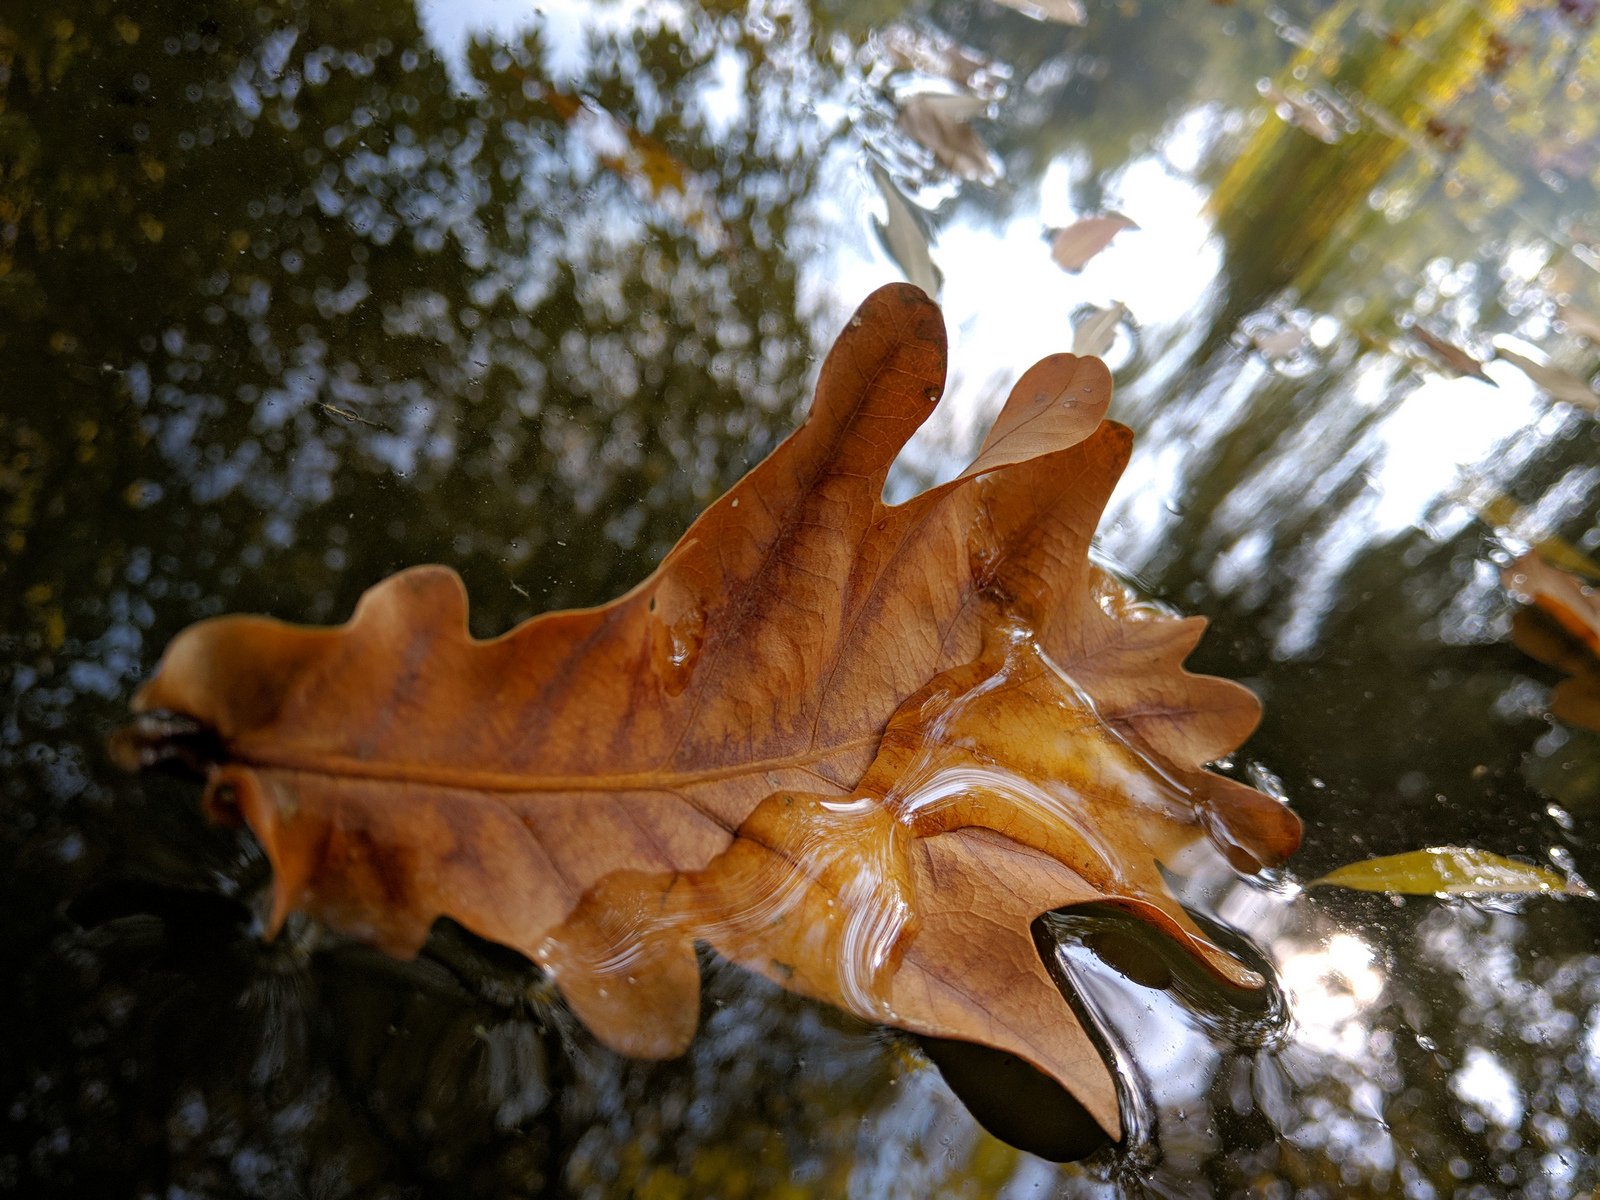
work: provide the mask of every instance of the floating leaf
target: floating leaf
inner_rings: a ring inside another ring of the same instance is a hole
[[[896,23],[884,30],[877,44],[884,58],[895,67],[944,78],[955,85],[988,99],[998,96],[1003,80],[1011,75],[1008,67],[982,55],[937,30]]]
[[[1051,251],[1053,260],[1065,270],[1076,273],[1108,246],[1118,232],[1139,228],[1132,220],[1119,213],[1110,213],[1082,219],[1056,232],[1052,239]]]
[[[1592,653],[1600,656],[1600,605],[1593,590],[1566,573],[1547,564],[1536,553],[1530,552],[1520,556],[1502,572],[1502,584],[1517,598],[1544,611],[1571,637]]]
[[[1454,375],[1474,378],[1494,386],[1499,386],[1483,371],[1483,362],[1454,344],[1432,333],[1419,324],[1410,328],[1409,332],[1413,339],[1429,350],[1436,361],[1444,366]]]
[[[1546,868],[1512,860],[1487,851],[1451,846],[1440,846],[1362,861],[1343,866],[1313,881],[1309,886],[1329,885],[1364,891],[1419,895],[1481,896],[1523,894],[1566,894],[1593,898],[1594,893],[1581,880],[1569,880]]]
[[[1021,13],[1036,20],[1082,27],[1087,21],[1087,9],[1082,0],[995,0],[999,5]]]
[[[939,163],[963,178],[990,183],[999,176],[998,164],[969,121],[986,113],[987,103],[976,96],[926,93],[912,96],[905,101],[898,118],[899,127],[909,136],[928,149]]]
[[[1299,353],[1308,343],[1306,332],[1293,325],[1284,325],[1275,329],[1259,331],[1251,335],[1251,343],[1267,360],[1277,360],[1290,358]]]
[[[1085,319],[1075,327],[1072,352],[1078,355],[1101,356],[1107,352],[1113,343],[1116,331],[1127,317],[1129,312],[1125,304],[1119,301],[1106,308],[1093,308]]]
[[[1523,355],[1503,347],[1496,347],[1497,356],[1516,367],[1551,398],[1585,408],[1591,411],[1600,411],[1600,397],[1587,380],[1571,372],[1539,363]]]
[[[539,616],[488,642],[470,637],[462,582],[445,567],[414,567],[371,588],[346,626],[311,630],[256,616],[213,618],[178,635],[134,706],[147,717],[120,738],[121,759],[145,766],[208,744],[206,806],[250,825],[275,870],[270,930],[297,908],[398,955],[415,954],[440,915],[542,964],[576,1015],[605,1043],[632,1056],[676,1055],[692,1038],[700,1011],[696,941],[787,988],[904,1030],[1001,1049],[1056,1080],[1114,1137],[1119,1121],[1112,1077],[1037,953],[1031,922],[1058,907],[1107,899],[1169,935],[1221,979],[1248,988],[1260,977],[1208,938],[1168,892],[1160,869],[1207,847],[1245,871],[1281,860],[1298,844],[1299,821],[1278,801],[1202,767],[1237,747],[1256,722],[1259,705],[1241,686],[1181,669],[1205,622],[1156,614],[1088,560],[1089,536],[1130,454],[1130,432],[1104,419],[1111,379],[1099,361],[1056,354],[1024,372],[974,461],[960,476],[896,507],[880,499],[891,464],[944,389],[946,341],[937,306],[900,283],[875,292],[848,323],[823,366],[812,411],[802,427],[696,521],[651,577],[608,606]],[[207,731],[206,743],[180,737],[178,720]]]
[[[930,295],[937,294],[942,282],[942,276],[931,256],[928,235],[922,220],[881,165],[874,161],[870,164],[872,174],[886,205],[886,221],[875,224],[886,250],[905,275],[906,279]]]

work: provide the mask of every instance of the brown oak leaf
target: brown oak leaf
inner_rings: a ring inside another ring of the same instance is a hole
[[[894,507],[881,500],[891,462],[940,397],[947,363],[940,311],[917,288],[899,283],[871,295],[828,354],[806,423],[695,522],[655,572],[625,596],[600,608],[544,614],[486,642],[468,635],[463,584],[446,567],[414,567],[371,588],[346,626],[317,630],[246,615],[207,620],[178,635],[134,705],[145,716],[123,737],[122,754],[145,765],[172,751],[170,713],[200,723],[219,747],[208,767],[208,810],[249,823],[275,869],[272,929],[297,908],[398,955],[415,954],[440,915],[535,959],[599,1040],[630,1056],[673,1056],[693,1038],[698,1012],[696,941],[786,987],[878,1022],[1013,1053],[1068,1089],[1112,1137],[1120,1129],[1113,1079],[1040,957],[1029,927],[1045,911],[1089,901],[1117,903],[1178,940],[1221,978],[1248,988],[1260,979],[1208,939],[1168,892],[1158,868],[1210,845],[1243,870],[1281,860],[1298,844],[1299,821],[1277,801],[1201,768],[1239,745],[1258,719],[1258,702],[1241,686],[1181,669],[1205,624],[1145,607],[1087,558],[1092,532],[1130,451],[1129,430],[1104,419],[1111,379],[1099,360],[1055,354],[1022,375],[976,459],[961,476]]]

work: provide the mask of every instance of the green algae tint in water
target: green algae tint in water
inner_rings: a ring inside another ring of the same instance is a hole
[[[12,975],[0,1189],[30,1196],[766,1195],[1581,1196],[1600,1186],[1600,909],[1579,900],[1400,900],[1295,886],[1347,861],[1438,844],[1473,845],[1596,880],[1600,738],[1543,716],[1552,676],[1509,646],[1497,570],[1528,542],[1558,538],[1579,555],[1600,546],[1595,416],[1548,400],[1494,344],[1587,379],[1600,361],[1576,314],[1600,312],[1600,53],[1588,3],[1098,4],[1078,29],[991,4],[771,5],[103,4],[83,0],[0,10],[0,636],[5,639],[3,920]],[[793,427],[819,352],[866,291],[901,274],[873,226],[886,218],[874,164],[912,209],[954,337],[947,415],[905,455],[899,493],[958,469],[1019,367],[1062,348],[1089,307],[1128,306],[1107,355],[1138,450],[1102,534],[1102,550],[1155,599],[1214,618],[1193,667],[1245,680],[1266,700],[1266,722],[1233,770],[1289,797],[1307,827],[1294,875],[1251,881],[1192,869],[1183,896],[1215,936],[1277,980],[1267,998],[1223,994],[1114,922],[1051,917],[1040,933],[1115,1045],[1134,1145],[1082,1166],[1055,1167],[985,1136],[915,1050],[730,970],[711,969],[700,1038],[685,1059],[652,1066],[600,1053],[547,1002],[527,968],[444,927],[417,964],[399,965],[301,929],[266,947],[249,930],[266,867],[247,839],[201,826],[191,784],[120,777],[100,748],[170,635],[224,609],[338,621],[364,587],[402,564],[446,561],[467,578],[481,635],[545,608],[603,601],[641,578],[697,511]],[[993,187],[959,177],[896,122],[909,95],[959,89],[990,102],[973,124],[1002,167]],[[1137,222],[1075,276],[1051,263],[1046,231],[1107,210]],[[1412,327],[1485,358],[1489,384],[1442,370]]]

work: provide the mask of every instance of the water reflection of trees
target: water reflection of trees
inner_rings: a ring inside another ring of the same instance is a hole
[[[909,1194],[1039,1180],[1090,1193],[1096,1171],[1055,1175],[980,1136],[926,1069],[847,1022],[729,974],[712,977],[705,1035],[683,1063],[628,1065],[572,1042],[520,968],[446,933],[414,969],[308,942],[256,947],[237,899],[261,879],[260,858],[231,836],[200,831],[185,788],[127,784],[103,771],[96,743],[173,629],[223,606],[337,620],[366,583],[413,560],[450,561],[467,576],[481,633],[542,607],[603,599],[640,576],[707,497],[767,450],[801,402],[813,341],[796,276],[812,253],[817,158],[836,130],[808,102],[872,74],[856,54],[890,13],[824,6],[763,22],[689,8],[683,22],[592,34],[578,77],[547,78],[541,40],[470,54],[467,93],[419,36],[408,3],[287,7],[57,4],[6,16],[0,144],[0,573],[8,694],[0,741],[10,802],[2,896],[15,958],[30,964],[12,1020],[29,1031],[6,1177],[61,1196],[168,1184],[235,1194],[363,1194],[443,1180],[480,1193],[533,1194],[563,1175],[573,1189],[766,1195],[797,1177],[816,1194]],[[1347,184],[1353,154],[1382,182],[1449,199],[1446,174],[1377,138],[1325,147],[1269,118],[1237,153],[1218,135],[1200,175],[1216,179],[1231,298],[1155,397],[1137,386],[1170,345],[1156,329],[1130,370],[1127,414],[1153,452],[1179,452],[1172,511],[1152,524],[1130,518],[1110,543],[1160,594],[1219,616],[1200,665],[1262,686],[1269,718],[1251,753],[1274,767],[1310,823],[1304,870],[1415,844],[1422,828],[1527,854],[1565,843],[1595,880],[1594,839],[1568,836],[1523,774],[1529,746],[1581,769],[1593,739],[1546,734],[1524,663],[1498,648],[1482,532],[1441,504],[1427,527],[1371,535],[1369,477],[1382,466],[1382,427],[1420,386],[1415,366],[1392,352],[1394,306],[1444,313],[1458,330],[1499,314],[1537,331],[1538,297],[1500,274],[1506,250],[1559,225],[1559,205],[1534,187],[1518,199],[1526,225],[1493,224],[1515,171],[1465,143],[1455,215],[1388,221],[1352,183],[1327,230],[1355,211],[1366,258],[1341,256],[1303,225],[1319,181]],[[1597,1184],[1600,996],[1591,916],[1570,904],[1510,911],[1351,899],[1233,916],[1274,950],[1287,979],[1332,980],[1367,946],[1384,991],[1343,1026],[1347,1043],[1219,1049],[1214,1030],[1190,1031],[1212,1068],[1162,1119],[1167,1174],[1228,1194],[1495,1194],[1509,1172],[1563,1196]],[[1153,5],[1059,37],[1011,12],[945,3],[919,17],[1012,67],[1013,98],[992,132],[1012,190],[964,194],[939,219],[1006,209],[1065,155],[1080,208],[1181,111],[1249,109],[1259,63],[1294,60],[1259,15]],[[1593,455],[1587,420],[1556,415],[1506,450],[1497,485],[1526,504],[1567,486],[1551,522],[1579,543],[1596,528],[1577,476]],[[1293,283],[1292,304],[1339,319],[1340,335],[1314,379],[1285,379],[1230,347],[1233,320]],[[577,96],[659,147],[711,198],[718,239],[584,136],[556,95]],[[1525,94],[1547,84],[1570,43],[1507,30],[1547,49],[1507,68]],[[1516,7],[1448,5],[1434,24],[1474,40]],[[1475,122],[1495,107],[1459,60],[1439,60]],[[1394,46],[1374,35],[1341,71],[1376,80]],[[1561,804],[1592,821],[1596,790],[1563,784]],[[1484,1099],[1509,1078],[1518,1106]]]
[[[487,1191],[538,1191],[557,1156],[544,1027],[444,979],[392,978],[241,941],[240,912],[167,889],[223,879],[225,893],[260,880],[255,855],[182,819],[185,794],[124,786],[101,771],[97,740],[172,629],[225,604],[336,619],[365,584],[411,560],[449,560],[467,576],[485,632],[539,607],[597,600],[632,584],[707,499],[763,454],[795,417],[811,352],[789,257],[815,158],[794,72],[830,69],[797,53],[795,30],[706,20],[695,39],[658,26],[591,46],[583,72],[562,82],[665,147],[713,198],[727,241],[711,247],[601,162],[539,88],[540,41],[471,55],[476,88],[463,95],[418,33],[410,4],[297,6],[49,5],[7,16],[5,141],[4,406],[0,411],[5,576],[28,583],[4,594],[10,699],[3,747],[10,795],[30,817],[5,832],[20,870],[5,881],[15,954],[33,964],[22,1008],[39,1037],[20,1130],[32,1151],[7,1169],[61,1194],[175,1180],[199,1190],[361,1192],[383,1180],[455,1179]],[[743,65],[724,101],[744,118],[712,150],[698,97],[719,54]],[[44,901],[120,875],[157,882],[79,896],[80,935]],[[77,1149],[92,1121],[96,1154]]]

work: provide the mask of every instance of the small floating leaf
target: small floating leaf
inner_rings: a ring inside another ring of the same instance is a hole
[[[1419,895],[1481,896],[1523,894],[1562,894],[1591,897],[1595,894],[1578,879],[1569,880],[1549,869],[1520,862],[1484,850],[1450,846],[1439,846],[1353,863],[1339,868],[1313,881],[1309,886],[1329,885],[1364,891]]]
[[[1496,347],[1497,356],[1520,370],[1543,391],[1552,398],[1594,411],[1600,411],[1600,394],[1596,393],[1588,380],[1566,370],[1546,365],[1503,347]]]
[[[1301,352],[1309,342],[1305,331],[1291,324],[1287,324],[1268,331],[1260,331],[1251,335],[1251,342],[1264,358],[1274,361],[1293,357]]]
[[[990,99],[995,98],[1002,89],[1002,81],[1010,75],[1010,69],[931,27],[897,23],[883,30],[877,44],[886,62],[893,67],[941,77],[958,86]]]
[[[1118,232],[1139,228],[1130,218],[1115,212],[1098,216],[1085,218],[1057,231],[1052,238],[1051,251],[1053,260],[1067,272],[1076,273],[1108,246]]]
[[[1502,584],[1518,599],[1537,608],[1547,615],[1571,637],[1592,654],[1600,658],[1600,600],[1592,589],[1565,572],[1550,566],[1537,553],[1529,552],[1518,557],[1502,574]]]
[[[1499,386],[1484,372],[1482,362],[1461,348],[1417,324],[1409,330],[1411,336],[1428,350],[1435,359],[1454,375],[1474,378],[1494,386]]]
[[[1592,343],[1600,343],[1600,315],[1572,304],[1562,304],[1557,306],[1557,316],[1570,332],[1579,336]]]
[[[886,250],[902,271],[906,279],[930,295],[936,295],[942,283],[942,276],[931,256],[928,235],[922,220],[914,213],[911,205],[882,166],[873,161],[870,170],[886,205],[886,222],[874,223]]]
[[[999,176],[998,163],[969,122],[974,118],[983,116],[988,108],[986,102],[974,95],[917,94],[906,100],[898,119],[899,126],[906,134],[929,150],[941,165],[963,178],[981,182],[991,182]]]
[[[1087,9],[1082,0],[995,0],[1002,6],[1024,14],[1034,19],[1073,26],[1083,26],[1087,21]]]
[[[1103,356],[1113,343],[1116,330],[1128,316],[1128,308],[1121,302],[1115,302],[1107,308],[1093,308],[1084,320],[1075,327],[1072,353],[1080,355]]]
[[[1530,544],[1544,562],[1572,575],[1592,581],[1600,581],[1600,563],[1568,540],[1547,532],[1541,520],[1507,495],[1487,487],[1468,487],[1460,495],[1462,502],[1472,509],[1474,516],[1490,528],[1498,537]]]

